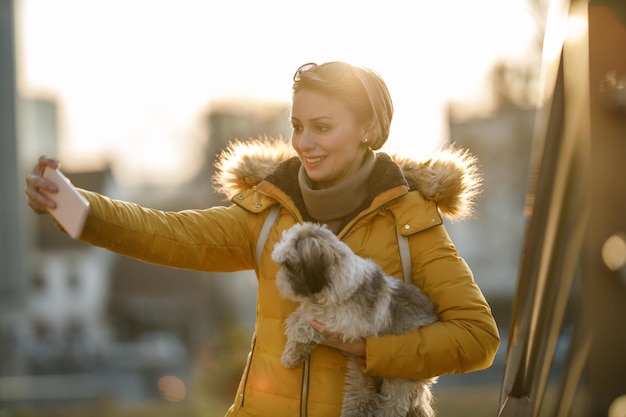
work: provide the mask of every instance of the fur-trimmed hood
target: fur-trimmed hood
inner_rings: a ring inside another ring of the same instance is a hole
[[[441,214],[455,221],[470,217],[474,212],[475,200],[481,190],[482,179],[476,165],[476,158],[467,151],[450,146],[434,153],[429,159],[421,160],[395,154],[389,156],[399,166],[409,187],[420,192],[424,198],[436,202]],[[246,141],[234,140],[219,156],[215,165],[216,171],[212,179],[215,191],[224,194],[229,200],[237,194],[254,187],[273,173],[280,164],[296,156],[295,151],[286,140],[266,137]]]

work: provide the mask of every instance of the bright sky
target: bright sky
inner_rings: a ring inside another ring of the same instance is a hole
[[[415,153],[427,153],[448,137],[443,110],[447,100],[476,98],[484,88],[484,75],[495,58],[524,56],[535,29],[524,0],[444,0],[421,2],[390,0],[318,0],[310,3],[287,0],[237,0],[227,1],[193,0],[17,0],[18,24],[18,81],[21,94],[56,98],[60,106],[60,157],[64,166],[91,167],[103,163],[105,156],[114,161],[116,173],[139,182],[164,184],[186,176],[198,163],[197,137],[206,133],[200,129],[200,114],[213,100],[232,96],[289,101],[292,74],[301,63],[340,60],[370,67],[380,73],[388,84],[396,108],[388,150]]]

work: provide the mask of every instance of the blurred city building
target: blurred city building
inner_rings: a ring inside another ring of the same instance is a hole
[[[256,283],[252,272],[224,274],[176,270],[142,263],[72,239],[60,232],[47,216],[32,216],[33,247],[29,254],[28,279],[22,290],[23,302],[14,304],[6,331],[12,343],[4,346],[10,357],[19,358],[21,366],[12,370],[4,369],[0,375],[0,403],[65,403],[75,401],[95,401],[107,396],[119,401],[136,401],[158,396],[158,379],[173,371],[186,382],[190,381],[193,357],[219,356],[221,351],[236,345],[240,356],[247,354],[247,340],[254,324]],[[287,106],[265,103],[228,101],[213,104],[206,114],[207,140],[204,152],[206,161],[193,179],[179,187],[123,187],[110,168],[92,172],[64,172],[75,186],[99,192],[111,198],[133,201],[148,207],[174,211],[227,203],[223,197],[212,192],[211,179],[215,158],[232,139],[246,140],[263,134],[278,137],[289,134]],[[40,154],[57,155],[58,129],[56,105],[51,99],[23,99],[20,116],[23,152],[33,161]],[[233,392],[244,360],[240,359],[224,372],[230,378],[223,383]],[[237,338],[236,344],[227,338]]]

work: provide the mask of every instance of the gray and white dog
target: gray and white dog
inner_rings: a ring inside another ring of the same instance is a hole
[[[288,338],[280,361],[285,367],[294,368],[304,361],[322,340],[322,335],[311,327],[310,322],[316,320],[322,323],[329,332],[341,334],[345,342],[356,341],[364,337],[404,333],[434,322],[437,318],[432,303],[419,288],[387,275],[373,261],[359,257],[325,226],[312,223],[297,224],[283,232],[282,238],[273,249],[272,259],[281,266],[276,278],[276,283],[282,297],[298,302],[300,306],[285,320],[285,333]],[[395,378],[375,377],[367,375],[363,372],[353,356],[349,355],[347,367],[341,417],[433,417],[431,385],[436,382],[436,378],[414,381]]]

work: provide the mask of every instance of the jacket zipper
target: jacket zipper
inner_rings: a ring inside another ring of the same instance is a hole
[[[240,408],[243,408],[244,404],[246,388],[249,374],[251,366],[251,362],[254,352],[256,341],[256,334],[252,339],[251,346],[251,350],[248,357],[244,373],[244,377],[243,382],[242,391],[240,395]]]
[[[301,389],[300,417],[307,417],[308,399],[309,390],[310,368],[310,358],[307,358],[303,364],[302,384]]]

